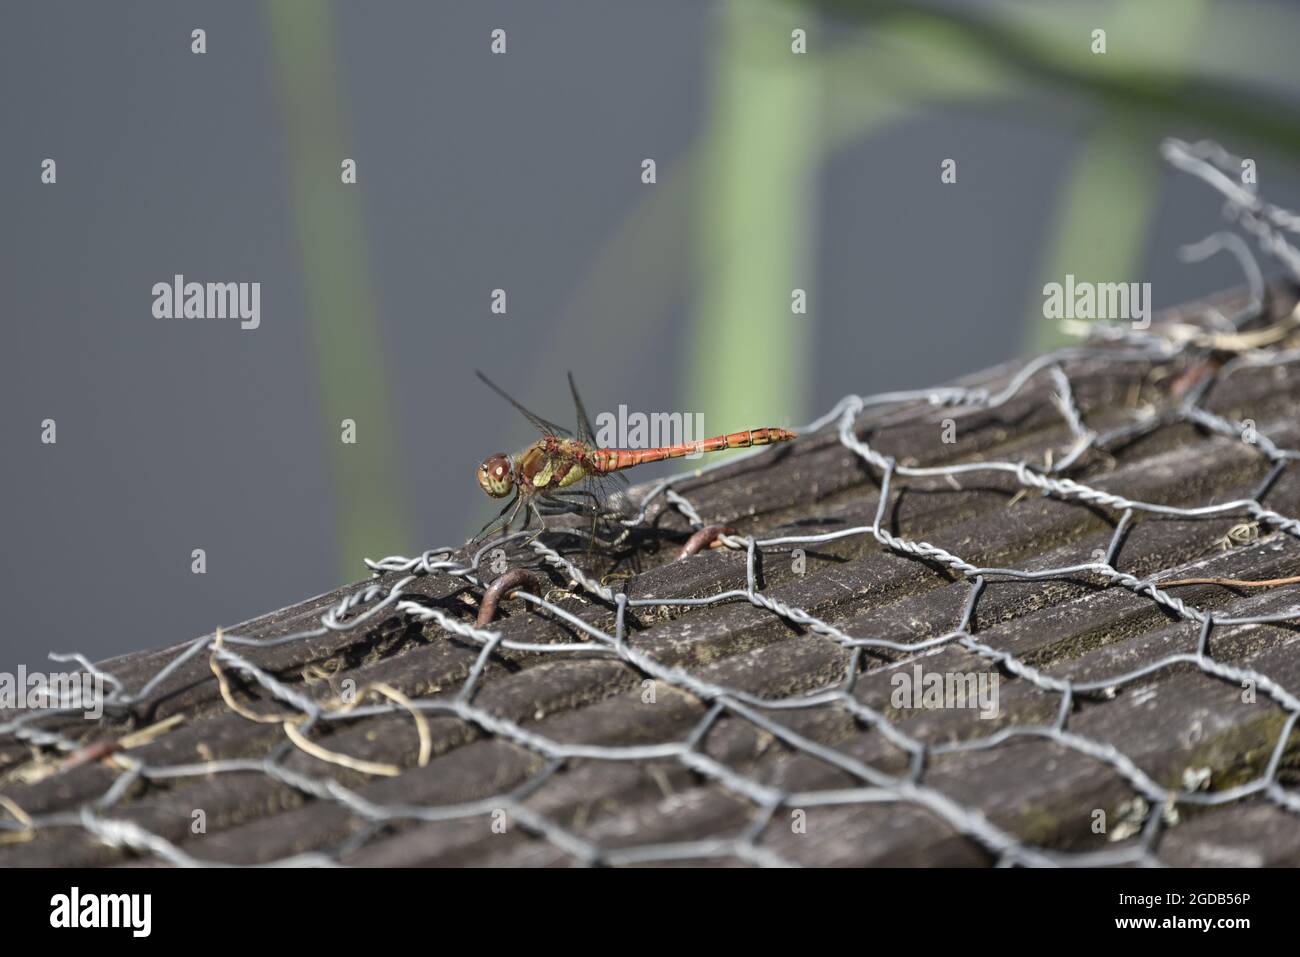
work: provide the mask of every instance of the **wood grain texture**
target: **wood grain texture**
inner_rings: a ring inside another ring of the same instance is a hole
[[[398,777],[380,777],[332,764],[292,747],[280,724],[251,722],[226,706],[204,653],[187,662],[129,714],[96,724],[62,717],[41,724],[86,744],[180,714],[182,723],[129,755],[154,767],[227,759],[274,760],[285,776],[260,769],[135,782],[103,815],[147,828],[198,860],[251,864],[314,851],[354,865],[571,865],[580,858],[529,820],[546,821],[609,853],[608,863],[654,863],[654,847],[694,845],[697,863],[742,864],[729,841],[743,835],[775,858],[803,865],[991,865],[998,855],[925,805],[888,799],[763,809],[724,776],[776,791],[823,796],[870,787],[873,774],[907,775],[1025,844],[1052,854],[1087,854],[1132,846],[1144,811],[1133,783],[1111,763],[1031,733],[997,741],[1000,730],[1052,726],[1062,698],[989,657],[989,649],[1052,681],[1102,682],[1198,647],[1200,628],[1143,596],[1083,573],[1040,581],[989,579],[970,624],[978,646],[954,640],[919,652],[851,648],[742,599],[703,606],[638,605],[626,613],[629,646],[694,677],[769,702],[823,690],[854,674],[846,699],[813,708],[770,710],[766,728],[727,708],[697,740],[704,769],[667,754],[626,761],[574,756],[554,767],[548,758],[452,714],[428,714],[432,760],[420,767],[417,723],[404,711],[317,724],[310,737],[334,754],[401,767]],[[1264,694],[1245,702],[1240,685],[1176,663],[1113,691],[1074,696],[1067,730],[1119,755],[1160,787],[1220,792],[1256,779],[1268,768],[1289,713]],[[552,655],[499,648],[489,657],[472,702],[495,717],[562,745],[653,746],[687,741],[710,713],[710,703],[607,654]],[[1116,510],[1022,491],[1013,474],[984,472],[895,480],[882,524],[891,534],[928,541],[975,563],[1030,571],[1092,561],[1112,543]],[[756,572],[762,595],[799,608],[849,634],[912,643],[941,638],[960,625],[972,583],[935,562],[897,554],[866,533],[805,547],[806,566],[797,570],[787,547],[764,549]],[[833,425],[776,450],[673,484],[706,521],[767,538],[870,525],[879,503],[880,475],[841,443]],[[383,685],[409,697],[452,701],[481,654],[475,643],[392,612],[363,628],[238,653],[312,701],[336,705],[341,681]],[[999,408],[936,408],[923,402],[869,408],[856,422],[856,434],[903,465],[1005,460],[1042,463],[1074,443],[1044,375]],[[1113,494],[1185,508],[1252,496],[1270,467],[1256,448],[1180,421],[1080,458],[1069,477]],[[1225,549],[1220,541],[1243,517],[1139,516],[1124,539],[1115,566],[1136,576],[1269,578],[1300,574],[1300,541],[1268,530]],[[1171,865],[1300,864],[1300,817],[1255,793],[1223,807],[1182,804],[1168,813],[1153,854]],[[611,573],[629,598],[699,599],[746,587],[745,553],[719,548],[674,561],[693,528],[661,497]],[[1168,384],[1193,363],[1114,363],[1099,354],[1067,366],[1075,403],[1097,433],[1134,421],[1135,409],[1169,410]],[[0,793],[30,815],[59,815],[95,801],[124,773],[101,761],[33,779],[34,748],[0,735]],[[1281,448],[1300,448],[1300,365],[1286,364],[1239,372],[1215,384],[1205,408],[1235,419],[1249,418]],[[1207,649],[1215,662],[1252,670],[1300,693],[1300,648],[1293,622],[1216,626]],[[158,864],[156,857],[104,843],[71,823],[43,828],[23,843],[0,843],[0,866]],[[970,709],[896,708],[895,676],[921,663],[925,671],[998,675],[999,713],[986,720]],[[1176,590],[1183,602],[1221,617],[1247,617],[1297,609],[1300,588],[1238,589],[1198,584]],[[492,625],[507,641],[575,642],[586,636],[565,619],[505,598]],[[617,611],[519,550],[511,562],[533,568],[556,606],[605,632],[614,631]],[[429,809],[485,804],[479,811],[436,821],[429,815],[370,822],[343,803],[306,792],[291,775],[342,785],[369,803]],[[269,639],[313,626],[357,584],[233,626],[230,632]],[[471,625],[483,590],[438,571],[415,579],[405,591]],[[186,646],[113,658],[102,666],[137,690]],[[1273,483],[1263,502],[1283,515],[1300,515],[1300,471],[1293,464]],[[231,673],[233,693],[253,712],[294,716],[262,687]],[[873,713],[929,749],[923,763],[865,716]],[[1298,736],[1283,745],[1276,785],[1295,788]],[[1014,362],[962,382],[997,389],[1021,368]],[[492,801],[509,794],[513,811],[504,834],[494,828]],[[1280,289],[1272,308],[1287,313],[1295,298]],[[958,441],[944,442],[942,420],[953,419]],[[204,811],[206,832],[192,833],[195,809]]]

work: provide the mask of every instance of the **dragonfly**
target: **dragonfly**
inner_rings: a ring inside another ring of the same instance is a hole
[[[484,539],[499,529],[504,538],[521,510],[525,513],[521,530],[526,530],[535,516],[540,525],[533,538],[547,530],[546,517],[568,513],[592,518],[591,536],[594,541],[596,522],[623,514],[625,509],[617,504],[619,487],[628,483],[622,472],[638,465],[700,453],[765,445],[793,440],[798,433],[780,428],[761,428],[730,433],[684,443],[639,449],[601,449],[571,372],[567,377],[576,413],[576,434],[534,414],[480,371],[475,372],[484,383],[521,413],[540,434],[540,438],[516,455],[497,453],[486,457],[477,469],[478,484],[491,499],[510,498],[499,514],[482,528],[474,540]]]

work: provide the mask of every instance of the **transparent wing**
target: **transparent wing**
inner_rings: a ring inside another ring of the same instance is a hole
[[[593,449],[598,447],[591,421],[579,394],[572,372],[567,375],[575,407],[579,440]],[[590,477],[590,481],[600,486],[607,493],[629,484],[628,480],[622,473],[612,472]]]
[[[631,517],[632,511],[626,497],[620,493],[630,484],[622,473],[599,473],[588,477],[586,482],[600,502],[603,517],[613,520]]]
[[[547,506],[555,512],[562,511],[580,516],[586,523],[585,534],[590,550],[600,537],[616,538],[620,530],[619,523],[633,517],[635,513],[608,474],[590,474],[575,487],[544,493]],[[609,533],[602,533],[598,530],[607,525]]]
[[[578,392],[571,370],[567,375],[575,407],[577,423],[577,436],[579,440],[593,447],[596,446],[593,426]]]
[[[476,375],[489,387],[513,406],[541,433],[571,438],[573,437],[570,431],[538,416],[530,411],[512,397],[480,371],[476,370]]]

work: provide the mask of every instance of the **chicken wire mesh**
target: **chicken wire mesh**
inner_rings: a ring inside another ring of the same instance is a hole
[[[1300,606],[1236,614],[1189,602],[1170,589],[1199,582],[1282,588],[1300,581],[1286,576],[1269,580],[1171,579],[1167,568],[1143,574],[1125,570],[1126,539],[1142,518],[1238,519],[1223,547],[1255,550],[1280,537],[1300,538],[1300,518],[1269,506],[1267,498],[1300,451],[1204,406],[1214,384],[1285,367],[1300,359],[1300,307],[1279,319],[1266,317],[1269,294],[1249,248],[1236,233],[1222,233],[1187,249],[1192,260],[1225,249],[1240,259],[1249,284],[1249,299],[1229,316],[1208,307],[1197,322],[1165,322],[1149,328],[1088,324],[1085,344],[1030,360],[1000,387],[958,386],[846,398],[800,433],[830,433],[868,472],[879,491],[871,522],[817,534],[741,535],[711,524],[672,478],[637,491],[628,529],[643,529],[671,510],[696,529],[695,544],[717,544],[744,554],[744,586],[698,597],[630,596],[628,587],[599,578],[544,540],[510,536],[468,553],[452,547],[366,562],[377,578],[329,608],[314,627],[276,636],[216,632],[188,642],[133,690],[116,674],[76,654],[50,657],[77,666],[107,687],[100,735],[62,720],[80,708],[68,699],[2,716],[0,747],[28,752],[0,787],[0,851],[71,829],[99,843],[177,866],[222,864],[127,812],[140,794],[184,781],[261,775],[345,814],[350,824],[342,836],[265,863],[326,866],[349,862],[392,828],[456,822],[481,834],[498,824],[519,829],[569,862],[617,865],[722,859],[769,866],[795,863],[770,837],[812,809],[909,805],[973,842],[990,861],[1004,865],[1152,864],[1178,813],[1255,799],[1300,814],[1300,795],[1283,784],[1281,772],[1300,706],[1283,679],[1211,652],[1221,629],[1300,621]],[[1279,720],[1258,772],[1211,791],[1192,768],[1175,787],[1162,782],[1122,748],[1071,727],[1079,702],[1142,689],[1145,680],[1177,668],[1255,692],[1275,709]],[[1194,631],[1193,644],[1086,681],[1060,675],[982,636],[978,610],[990,583],[1046,584],[1080,578],[1145,599]],[[1090,561],[1036,568],[986,565],[923,539],[891,531],[889,512],[911,480],[938,479],[952,484],[997,473],[1030,494],[1104,513],[1115,523],[1106,549]],[[929,769],[951,756],[993,751],[1022,739],[1041,741],[1099,763],[1123,781],[1131,797],[1101,850],[1061,850],[1017,832],[934,782]],[[918,641],[862,633],[767,593],[760,573],[765,558],[851,539],[872,539],[890,553],[944,573],[967,589],[951,629]],[[479,702],[491,663],[509,651],[517,669],[543,661],[609,659],[631,669],[646,687],[682,694],[703,710],[682,735],[634,744],[574,742],[551,735]],[[661,613],[741,602],[792,625],[801,640],[829,641],[846,653],[823,681],[784,696],[755,693],[660,658],[640,645],[630,619],[640,611]],[[677,767],[720,788],[746,807],[744,827],[684,840],[605,840],[533,800],[578,763]],[[1071,445],[1042,464],[1025,459],[913,464],[883,453],[861,435],[864,414],[897,408],[996,409],[1046,381]],[[1031,694],[1050,702],[1050,720],[1008,723],[929,741],[854,692],[873,669],[896,670],[946,647],[964,649]],[[340,634],[364,635],[393,618],[477,650],[459,686],[413,697],[382,681],[322,697],[256,659],[267,650]],[[1267,464],[1267,473],[1248,497],[1183,506],[1148,501],[1070,477],[1081,461],[1178,423],[1242,443]],[[262,755],[167,764],[139,758],[134,747],[169,733],[177,717],[116,737],[123,720],[140,727],[183,668],[205,658],[225,711],[276,732]],[[478,736],[506,742],[537,760],[526,775],[485,796],[437,802],[381,800],[365,783],[427,766],[434,757],[430,718],[459,722]],[[438,573],[486,595],[508,545],[539,568],[567,575],[569,588],[612,617],[604,627],[558,603],[536,575],[499,578],[491,603],[503,592],[570,631],[574,640],[520,640],[487,622],[474,624],[411,586]],[[1300,256],[1287,240],[1300,221],[1237,182],[1240,160],[1214,144],[1169,141],[1162,150],[1169,163],[1204,180],[1223,196],[1227,216],[1300,282]],[[1076,399],[1074,369],[1095,361],[1181,371],[1169,406],[1104,430],[1093,429]],[[704,742],[723,720],[744,724],[782,749],[834,769],[849,786],[799,787],[710,754]],[[386,716],[410,721],[419,747],[400,764],[357,757],[340,748],[329,730]],[[794,713],[836,711],[904,756],[902,770],[887,770],[782,719]],[[19,789],[96,762],[112,769],[105,788],[42,811],[25,809]],[[307,773],[288,759],[304,753],[341,775]]]

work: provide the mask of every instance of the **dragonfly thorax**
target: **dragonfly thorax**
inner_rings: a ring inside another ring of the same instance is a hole
[[[486,494],[494,498],[499,498],[510,495],[514,488],[514,481],[513,467],[509,456],[499,453],[486,458],[479,467],[477,476],[479,484]]]

